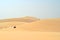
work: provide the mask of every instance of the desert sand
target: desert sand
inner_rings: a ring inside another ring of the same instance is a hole
[[[34,17],[30,17],[26,16],[28,17],[16,18],[6,19],[0,20],[0,40],[60,40],[60,18],[56,18],[44,19],[39,19]],[[14,28],[15,25],[16,28]]]

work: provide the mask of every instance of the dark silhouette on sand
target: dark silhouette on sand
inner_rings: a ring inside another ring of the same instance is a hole
[[[16,26],[12,27],[15,28],[16,28]]]

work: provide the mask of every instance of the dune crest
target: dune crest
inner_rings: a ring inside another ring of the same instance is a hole
[[[12,22],[10,21],[14,22],[13,21],[23,22],[27,22],[28,23],[40,20],[40,19],[33,17],[28,16],[19,18],[14,18],[8,19],[0,20],[0,22]]]

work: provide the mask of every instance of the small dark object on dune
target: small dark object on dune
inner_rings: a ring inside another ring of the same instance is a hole
[[[16,26],[13,27],[16,28]]]

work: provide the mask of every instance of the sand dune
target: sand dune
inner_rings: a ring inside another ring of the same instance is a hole
[[[0,40],[60,40],[60,18],[52,19],[39,19],[32,17],[25,17],[21,18],[16,18],[8,19],[0,20]],[[16,26],[16,28],[13,27]]]
[[[36,31],[42,31],[46,32],[44,31],[53,32],[60,32],[60,20],[52,20],[54,19],[50,20],[46,19],[48,20],[42,20],[30,23],[27,23],[23,25],[17,25],[18,30],[20,28],[22,28],[23,30]],[[20,26],[20,27],[19,28],[19,26]]]
[[[2,22],[11,22],[15,21],[22,22],[29,22],[27,23],[32,22],[40,20],[40,19],[33,17],[25,16],[27,17],[18,18],[14,18],[8,19],[0,20],[0,24]]]
[[[22,31],[23,30],[23,31],[40,31],[40,32],[60,32],[60,19],[45,19],[43,20],[42,18],[41,20],[37,20],[36,18],[35,19],[36,21],[34,21],[29,23],[29,22],[27,22],[29,18],[30,18],[31,21],[33,17],[24,17],[23,19],[24,19],[23,23],[21,20],[18,22],[18,20],[17,21],[15,20],[15,21],[9,21],[10,19],[8,20],[8,22],[2,22],[0,23],[0,30],[1,28],[5,28],[5,29],[11,27],[13,28],[14,26],[16,26],[16,29],[15,30],[21,30]],[[25,20],[26,19],[26,20]],[[26,22],[25,21],[26,21]],[[9,30],[10,30],[10,29]]]
[[[22,25],[26,23],[24,22],[2,22],[4,23],[0,23],[0,29],[7,29],[8,27],[9,30],[8,31],[13,28],[13,27],[17,25]],[[9,29],[9,28],[10,28],[11,29]]]
[[[33,17],[25,16],[27,17],[18,18],[14,18],[8,19],[0,20],[0,29],[6,28],[4,29],[8,28],[10,31],[9,27],[10,28],[14,26],[19,25],[26,23],[24,24],[28,23],[33,22],[40,20],[40,19]]]

